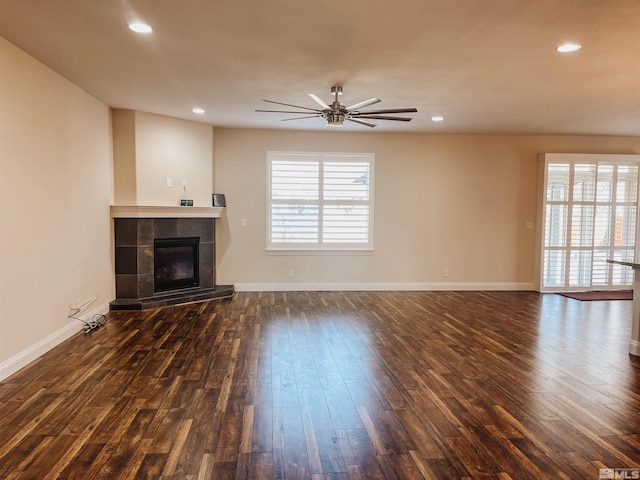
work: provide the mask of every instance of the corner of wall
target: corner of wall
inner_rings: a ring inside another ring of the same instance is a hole
[[[135,205],[137,200],[136,179],[137,175],[136,168],[135,129],[135,112],[131,110],[117,109],[111,109],[113,172],[113,196],[115,204],[124,205],[128,204]]]
[[[215,157],[216,157],[215,150],[215,127],[211,126],[211,143],[212,149],[211,151],[212,173],[211,183],[214,194],[216,192],[217,188],[215,181],[216,176],[215,171],[216,166]]]

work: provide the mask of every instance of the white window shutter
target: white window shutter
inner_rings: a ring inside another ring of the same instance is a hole
[[[268,152],[268,227],[267,250],[311,250],[324,251],[347,250],[368,250],[372,249],[373,176],[374,154],[305,153],[287,152]]]
[[[588,155],[583,157],[576,155],[574,160],[547,161],[545,168],[545,179],[546,185],[543,211],[544,219],[542,281],[542,290],[571,290],[591,288],[611,288],[632,285],[632,270],[609,264],[606,260],[634,261],[635,253],[639,163],[619,162],[611,159],[601,160]]]

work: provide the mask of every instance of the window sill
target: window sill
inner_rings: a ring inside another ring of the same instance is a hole
[[[362,256],[373,255],[373,249],[351,250],[344,249],[330,250],[303,249],[266,249],[266,255],[283,256]]]

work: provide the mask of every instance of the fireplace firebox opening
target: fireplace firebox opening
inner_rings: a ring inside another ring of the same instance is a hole
[[[199,237],[183,237],[181,238],[166,238],[154,240],[154,292],[161,292],[199,286]]]

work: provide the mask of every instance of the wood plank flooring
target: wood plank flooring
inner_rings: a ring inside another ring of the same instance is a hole
[[[598,479],[600,468],[640,468],[640,362],[627,354],[631,320],[631,301],[582,302],[551,294],[526,292],[265,292],[234,294],[234,298],[142,312],[111,312],[107,325],[86,336],[81,332],[0,384],[0,478],[7,479],[329,479]]]

